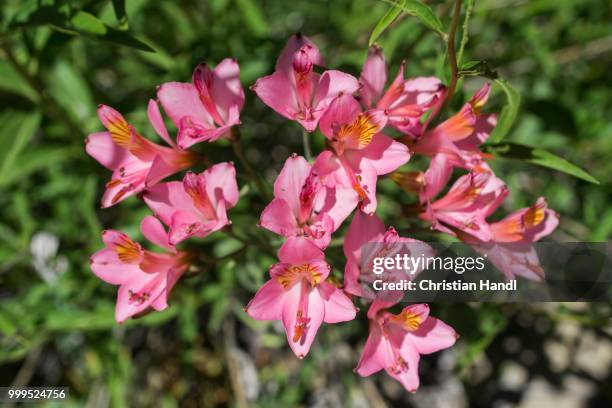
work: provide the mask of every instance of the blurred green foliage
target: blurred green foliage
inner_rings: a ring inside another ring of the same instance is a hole
[[[280,239],[254,226],[266,202],[241,172],[238,179],[243,191],[239,205],[230,212],[236,237],[215,234],[194,244],[204,254],[201,264],[178,284],[168,310],[117,326],[113,319],[115,289],[92,276],[87,257],[101,247],[100,230],[113,227],[139,238],[138,223],[149,211],[136,197],[103,212],[98,207],[107,172],[83,152],[85,135],[102,129],[94,113],[99,102],[116,108],[147,136],[155,138],[145,114],[147,100],[155,96],[155,87],[168,80],[188,81],[194,66],[203,60],[213,64],[230,55],[238,59],[245,88],[270,71],[288,36],[301,30],[319,44],[328,66],[358,75],[372,31],[391,5],[373,0],[340,1],[224,0],[194,1],[6,0],[1,4],[0,65],[0,362],[0,386],[22,381],[33,384],[70,385],[73,404],[109,402],[113,405],[221,405],[237,399],[232,387],[231,353],[239,346],[248,350],[259,372],[259,406],[290,405],[312,401],[311,392],[338,383],[352,400],[363,394],[360,379],[351,373],[368,328],[363,315],[357,322],[321,329],[314,352],[300,363],[287,350],[284,335],[276,325],[250,320],[241,309],[263,281]],[[521,103],[516,122],[504,140],[546,149],[579,165],[601,182],[598,186],[559,172],[518,161],[494,160],[493,167],[512,189],[504,209],[508,210],[531,204],[539,194],[547,197],[551,207],[561,213],[561,225],[551,239],[603,241],[612,237],[611,183],[612,125],[612,8],[607,0],[479,0],[473,9],[462,61],[484,61],[520,93]],[[300,127],[279,117],[248,92],[241,130],[247,158],[271,183],[289,153],[303,153]],[[407,60],[407,75],[435,75],[449,81],[444,42],[416,18],[405,14],[384,23],[388,27],[377,34],[394,76],[401,60]],[[464,372],[500,336],[512,329],[518,305],[437,305],[436,312],[462,334],[458,370]],[[418,222],[401,216],[401,205],[413,200],[387,180],[380,181],[379,215],[407,235],[435,239]],[[609,308],[597,306],[571,314],[558,307],[540,309],[528,308],[552,323],[571,318],[587,328],[606,324]],[[197,146],[215,162],[234,159],[229,143]],[[59,242],[58,252],[42,259],[33,242],[43,231]],[[466,76],[460,83],[452,108],[457,108],[484,80]],[[339,278],[344,264],[340,239],[335,239],[328,253]],[[445,31],[450,20],[448,3],[430,1],[431,8]],[[499,112],[506,103],[505,93],[498,87],[486,110]],[[57,272],[44,278],[35,258]],[[315,152],[324,147],[321,135],[312,138]],[[486,406],[486,395],[474,396]],[[408,165],[415,168],[423,164],[417,160]]]

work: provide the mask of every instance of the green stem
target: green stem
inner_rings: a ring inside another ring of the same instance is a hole
[[[462,0],[455,0],[454,10],[449,31],[447,46],[448,46],[448,52],[449,62],[451,66],[451,77],[446,98],[444,104],[445,105],[449,104],[455,91],[458,78],[458,74],[457,57],[455,49],[455,37],[459,20],[461,9],[461,4]]]
[[[261,178],[254,170],[244,155],[240,141],[240,132],[237,127],[231,127],[230,136],[230,141],[235,155],[240,163],[246,171],[249,177],[257,186],[260,192],[266,199],[270,199],[269,191]]]
[[[312,153],[310,143],[309,134],[306,130],[302,128],[302,140],[304,148],[304,154],[308,162],[312,161]]]

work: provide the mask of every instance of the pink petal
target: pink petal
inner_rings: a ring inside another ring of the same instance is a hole
[[[163,276],[159,274],[149,274],[141,271],[141,273],[133,274],[127,282],[121,285],[118,292],[115,314],[115,318],[118,323],[121,323],[129,318],[142,312],[151,306],[152,303],[157,299],[164,289],[163,280]],[[140,301],[130,300],[131,294],[143,292],[142,291],[146,292],[148,296],[146,300]]]
[[[344,253],[347,258],[359,265],[361,254],[361,249],[363,245],[369,242],[375,242],[380,239],[385,232],[385,227],[382,221],[375,215],[367,215],[358,211],[355,214],[346,234],[344,241]]]
[[[197,211],[194,206],[191,198],[184,190],[182,182],[174,181],[172,182],[157,184],[146,191],[143,197],[146,204],[163,223],[167,225],[171,225],[173,213],[178,210],[182,210],[195,213]]]
[[[118,259],[115,249],[105,248],[90,256],[90,265],[91,269],[97,277],[110,284],[119,285],[124,283],[135,273],[139,273],[140,270],[137,264],[131,264],[125,263]]]
[[[278,198],[269,203],[263,211],[260,218],[260,225],[265,228],[282,236],[288,237],[298,235],[299,231],[295,215],[284,199],[278,199]]]
[[[300,358],[305,357],[308,353],[315,338],[317,332],[323,320],[325,313],[325,309],[323,301],[318,292],[319,291],[311,290],[303,295],[308,299],[304,302],[307,304],[305,312],[307,321],[306,328],[303,329],[304,333],[296,342],[294,340],[296,325],[298,323],[297,314],[302,302],[300,294],[302,290],[301,286],[306,284],[304,282],[293,287],[287,295],[282,312],[282,322],[285,329],[289,345],[294,353]]]
[[[381,370],[386,366],[389,359],[387,355],[389,347],[383,336],[380,328],[376,322],[370,322],[370,331],[359,360],[355,372],[363,377],[369,376]]]
[[[367,58],[364,63],[360,79],[362,86],[360,93],[362,99],[365,106],[370,107],[374,106],[382,94],[387,78],[387,73],[384,55],[381,48],[375,45],[369,49]]]
[[[284,200],[293,212],[295,217],[299,217],[300,209],[300,194],[311,169],[310,164],[301,156],[293,155],[286,160],[274,184],[274,194],[275,198],[279,198]]]
[[[213,128],[213,121],[200,100],[197,90],[192,83],[169,82],[163,84],[158,88],[157,95],[162,107],[177,127],[179,128],[184,118],[189,118],[194,122],[209,128]]]
[[[426,202],[433,199],[443,190],[450,180],[453,169],[447,159],[447,156],[443,154],[435,154],[430,163],[429,167],[424,176],[425,184],[420,194],[420,199],[422,203]]]
[[[192,236],[200,232],[203,227],[203,221],[192,212],[180,210],[175,210],[172,215],[171,221],[169,225],[169,241],[173,246]]]
[[[152,126],[157,134],[169,145],[173,147],[175,146],[174,141],[170,137],[167,129],[158,106],[157,102],[150,98],[148,105],[147,112],[148,118]]]
[[[120,167],[129,155],[128,151],[114,143],[109,132],[97,132],[89,135],[86,140],[86,152],[101,164],[110,170],[115,170]]]
[[[319,294],[323,300],[325,309],[324,322],[327,323],[335,323],[349,321],[355,318],[357,310],[349,298],[339,289],[333,285],[327,282],[320,282],[317,287]]]
[[[363,291],[358,279],[360,274],[360,269],[359,264],[351,259],[347,259],[345,266],[344,275],[344,289],[346,292],[356,296],[362,296]]]
[[[319,211],[328,215],[333,221],[333,231],[336,231],[357,206],[359,197],[357,193],[351,188],[347,188],[339,186],[333,188],[325,187],[320,191],[324,191],[324,201],[322,206]]]
[[[360,106],[356,99],[350,94],[342,94],[330,101],[329,106],[320,119],[320,130],[330,141],[334,136],[334,127],[340,125],[352,123],[361,112]]]
[[[286,297],[286,293],[281,284],[275,279],[271,279],[264,284],[257,292],[253,298],[248,304],[245,309],[248,315],[257,320],[281,320],[284,302]]]
[[[279,72],[274,72],[273,74],[265,77],[259,78],[251,88],[265,104],[285,118],[293,120],[299,109],[297,105],[297,99],[295,85],[283,74]]]
[[[420,382],[418,371],[420,356],[418,352],[412,344],[411,344],[405,340],[399,352],[400,355],[407,365],[406,369],[399,372],[392,372],[388,365],[385,369],[388,374],[400,382],[408,392],[414,393],[419,388]]]
[[[432,317],[428,317],[419,327],[416,331],[407,334],[407,340],[414,345],[414,346],[420,354],[430,354],[450,347],[454,345],[458,336],[454,329],[437,318]]]
[[[239,198],[239,192],[236,179],[236,173],[234,165],[228,162],[213,165],[202,174],[206,181],[206,192],[214,208],[220,200],[224,200],[227,204],[228,209],[235,206]]]
[[[227,125],[235,124],[239,121],[236,115],[243,107],[245,98],[243,89],[240,80],[240,71],[238,63],[234,59],[226,58],[217,65],[214,70],[214,80],[212,86],[212,94],[213,100],[220,114],[224,119]],[[233,118],[231,112],[235,112]]]
[[[371,142],[363,151],[363,157],[370,161],[376,170],[378,175],[382,175],[390,173],[409,161],[410,155],[408,148],[404,145],[381,133],[377,133],[373,138]]]
[[[299,237],[289,237],[282,246],[279,251],[278,255],[281,262],[296,265],[300,265],[313,262],[314,261],[324,261],[324,255],[320,248],[319,248],[311,241],[305,238]]]
[[[140,228],[142,233],[146,239],[155,244],[163,248],[167,249],[171,251],[175,251],[174,246],[170,245],[169,241],[168,234],[159,219],[153,216],[146,216],[141,222]]]

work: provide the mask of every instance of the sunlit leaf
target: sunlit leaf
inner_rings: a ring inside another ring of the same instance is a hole
[[[244,20],[250,31],[256,36],[260,37],[266,35],[268,31],[268,25],[262,13],[262,7],[258,4],[256,0],[236,0],[236,2]]]
[[[38,112],[22,112],[5,110],[0,117],[0,142],[3,147],[0,151],[0,186],[6,184],[11,175],[20,170],[21,165],[20,156],[35,134],[40,124],[41,117]]]
[[[498,157],[509,159],[515,159],[550,168],[566,173],[581,179],[595,184],[599,184],[598,180],[582,169],[566,160],[551,153],[546,150],[540,148],[528,146],[516,143],[504,142],[505,143],[483,145],[483,150]]]
[[[391,0],[380,0],[399,8],[404,12],[419,19],[425,25],[436,32],[444,39],[445,39],[447,35],[444,31],[444,26],[440,20],[429,6],[418,0],[406,0],[402,2]]]

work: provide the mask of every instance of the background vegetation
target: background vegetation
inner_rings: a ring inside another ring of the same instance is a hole
[[[328,66],[359,74],[373,28],[390,5],[376,0],[336,1],[229,0],[187,1],[120,1],[4,0],[1,5],[0,68],[0,385],[69,385],[72,404],[97,406],[254,405],[374,406],[403,403],[416,406],[491,405],[495,403],[531,403],[543,394],[541,401],[600,404],[612,402],[610,372],[611,348],[610,305],[547,305],[433,304],[434,312],[456,328],[463,338],[452,350],[422,360],[422,389],[412,397],[382,374],[364,380],[352,373],[368,328],[363,315],[353,323],[321,328],[313,353],[302,362],[293,356],[278,325],[251,321],[241,309],[265,278],[278,238],[254,226],[266,202],[238,166],[242,198],[230,213],[237,237],[215,234],[196,244],[203,255],[198,267],[176,287],[169,310],[118,326],[113,319],[115,289],[94,277],[88,266],[89,255],[101,247],[100,230],[114,227],[139,238],[138,224],[149,209],[135,197],[102,212],[98,205],[108,172],[83,152],[86,134],[102,129],[94,111],[100,102],[115,107],[150,138],[156,137],[146,122],[146,103],[162,81],[189,80],[193,67],[202,60],[214,64],[229,55],[238,59],[245,88],[270,71],[288,36],[300,30],[319,44]],[[579,165],[602,182],[599,186],[552,170],[517,161],[494,160],[494,168],[511,188],[506,210],[530,204],[541,194],[561,216],[561,225],[551,238],[562,241],[606,241],[612,234],[612,155],[612,7],[607,0],[478,0],[473,10],[464,61],[485,61],[521,93],[519,116],[506,140],[545,148]],[[248,91],[241,129],[247,160],[271,182],[290,152],[303,153],[300,127],[277,116]],[[407,60],[407,75],[449,76],[443,40],[414,16],[402,15],[379,39],[394,76],[401,60]],[[402,217],[401,206],[414,200],[387,180],[381,182],[380,216],[406,235],[436,240],[414,220]],[[197,146],[216,162],[234,159],[230,145],[224,142]],[[453,109],[484,81],[470,77],[460,83]],[[343,266],[340,238],[327,251],[339,277]],[[444,28],[449,26],[450,3],[430,1]],[[499,112],[507,100],[498,86],[486,109]],[[313,137],[315,152],[322,147],[322,136]]]

